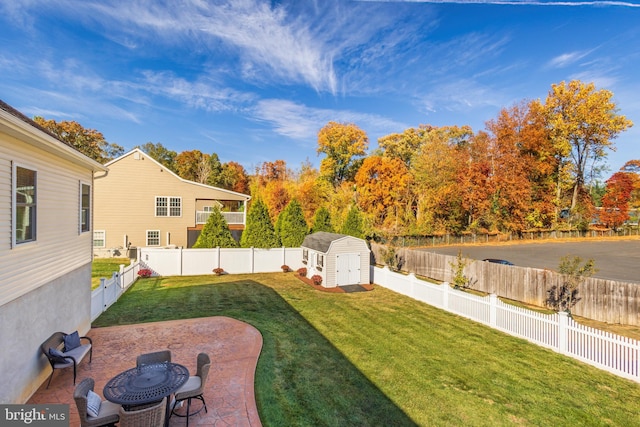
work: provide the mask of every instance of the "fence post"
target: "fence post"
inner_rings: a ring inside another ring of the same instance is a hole
[[[489,320],[490,326],[495,328],[497,323],[497,305],[498,299],[497,295],[492,293],[489,297],[490,305],[490,318]]]
[[[249,263],[250,261],[249,269],[250,273],[254,273],[255,267],[255,251],[254,247],[251,247],[250,250],[250,258]]]
[[[558,351],[562,354],[567,354],[568,342],[568,333],[569,313],[562,311],[558,313]]]
[[[450,289],[449,282],[445,282],[442,284],[443,288],[443,295],[442,299],[443,309],[449,311],[448,300]]]
[[[124,264],[120,264],[119,267],[119,273],[120,271],[118,283],[121,290],[124,290],[125,285],[124,282],[125,281],[124,274]]]
[[[106,287],[105,283],[106,279],[104,278],[100,278],[100,288],[102,292],[101,293],[101,313],[105,311],[104,309],[105,307],[105,299]]]

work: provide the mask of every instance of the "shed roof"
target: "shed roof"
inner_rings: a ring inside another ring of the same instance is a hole
[[[352,237],[344,234],[331,233],[327,232],[317,232],[306,236],[301,246],[318,251],[324,253],[328,251],[330,246],[333,241],[341,239],[347,237]]]

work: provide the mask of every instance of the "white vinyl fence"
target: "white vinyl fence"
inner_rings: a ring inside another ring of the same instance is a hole
[[[305,266],[302,262],[302,248],[286,248],[263,249],[253,248],[231,248],[193,249],[173,248],[169,249],[159,248],[140,248],[138,258],[143,266],[152,270],[154,275],[167,276],[180,276],[212,274],[213,268],[222,268],[226,273],[236,274],[276,272],[281,271],[281,265],[288,265],[293,271]]]
[[[134,283],[137,278],[137,274],[141,267],[138,261],[128,266],[120,265],[120,272],[114,272],[111,278],[101,278],[99,287],[93,290],[91,294],[91,321],[93,321],[109,308],[112,304],[116,302],[122,293],[123,293]]]
[[[484,324],[514,336],[520,337],[534,343],[551,349],[622,377],[640,382],[640,341],[616,335],[578,324],[566,313],[543,314],[504,303],[494,295],[483,297],[453,289],[446,283],[442,285],[433,284],[419,279],[413,274],[406,275],[390,271],[387,267],[382,268],[371,266],[372,282],[396,292],[436,307]]]

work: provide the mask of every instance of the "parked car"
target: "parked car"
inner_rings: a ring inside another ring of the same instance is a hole
[[[505,265],[515,265],[509,261],[501,259],[487,258],[488,259],[484,259],[483,261],[500,264]]]

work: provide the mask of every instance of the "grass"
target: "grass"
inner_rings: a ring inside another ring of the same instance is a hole
[[[94,258],[92,265],[92,289],[97,288],[100,284],[100,278],[110,278],[114,272],[118,272],[120,264],[129,265],[131,261],[127,258]]]
[[[539,426],[543,425],[566,426],[618,426],[640,425],[640,412],[636,410],[640,395],[640,385],[617,377],[558,354],[379,287],[370,292],[340,294],[319,292],[302,283],[291,273],[153,278],[140,280],[114,305],[94,322],[95,327],[186,318],[221,315],[243,320],[255,326],[263,335],[264,344],[256,372],[256,398],[262,423],[266,426],[356,426]]]

